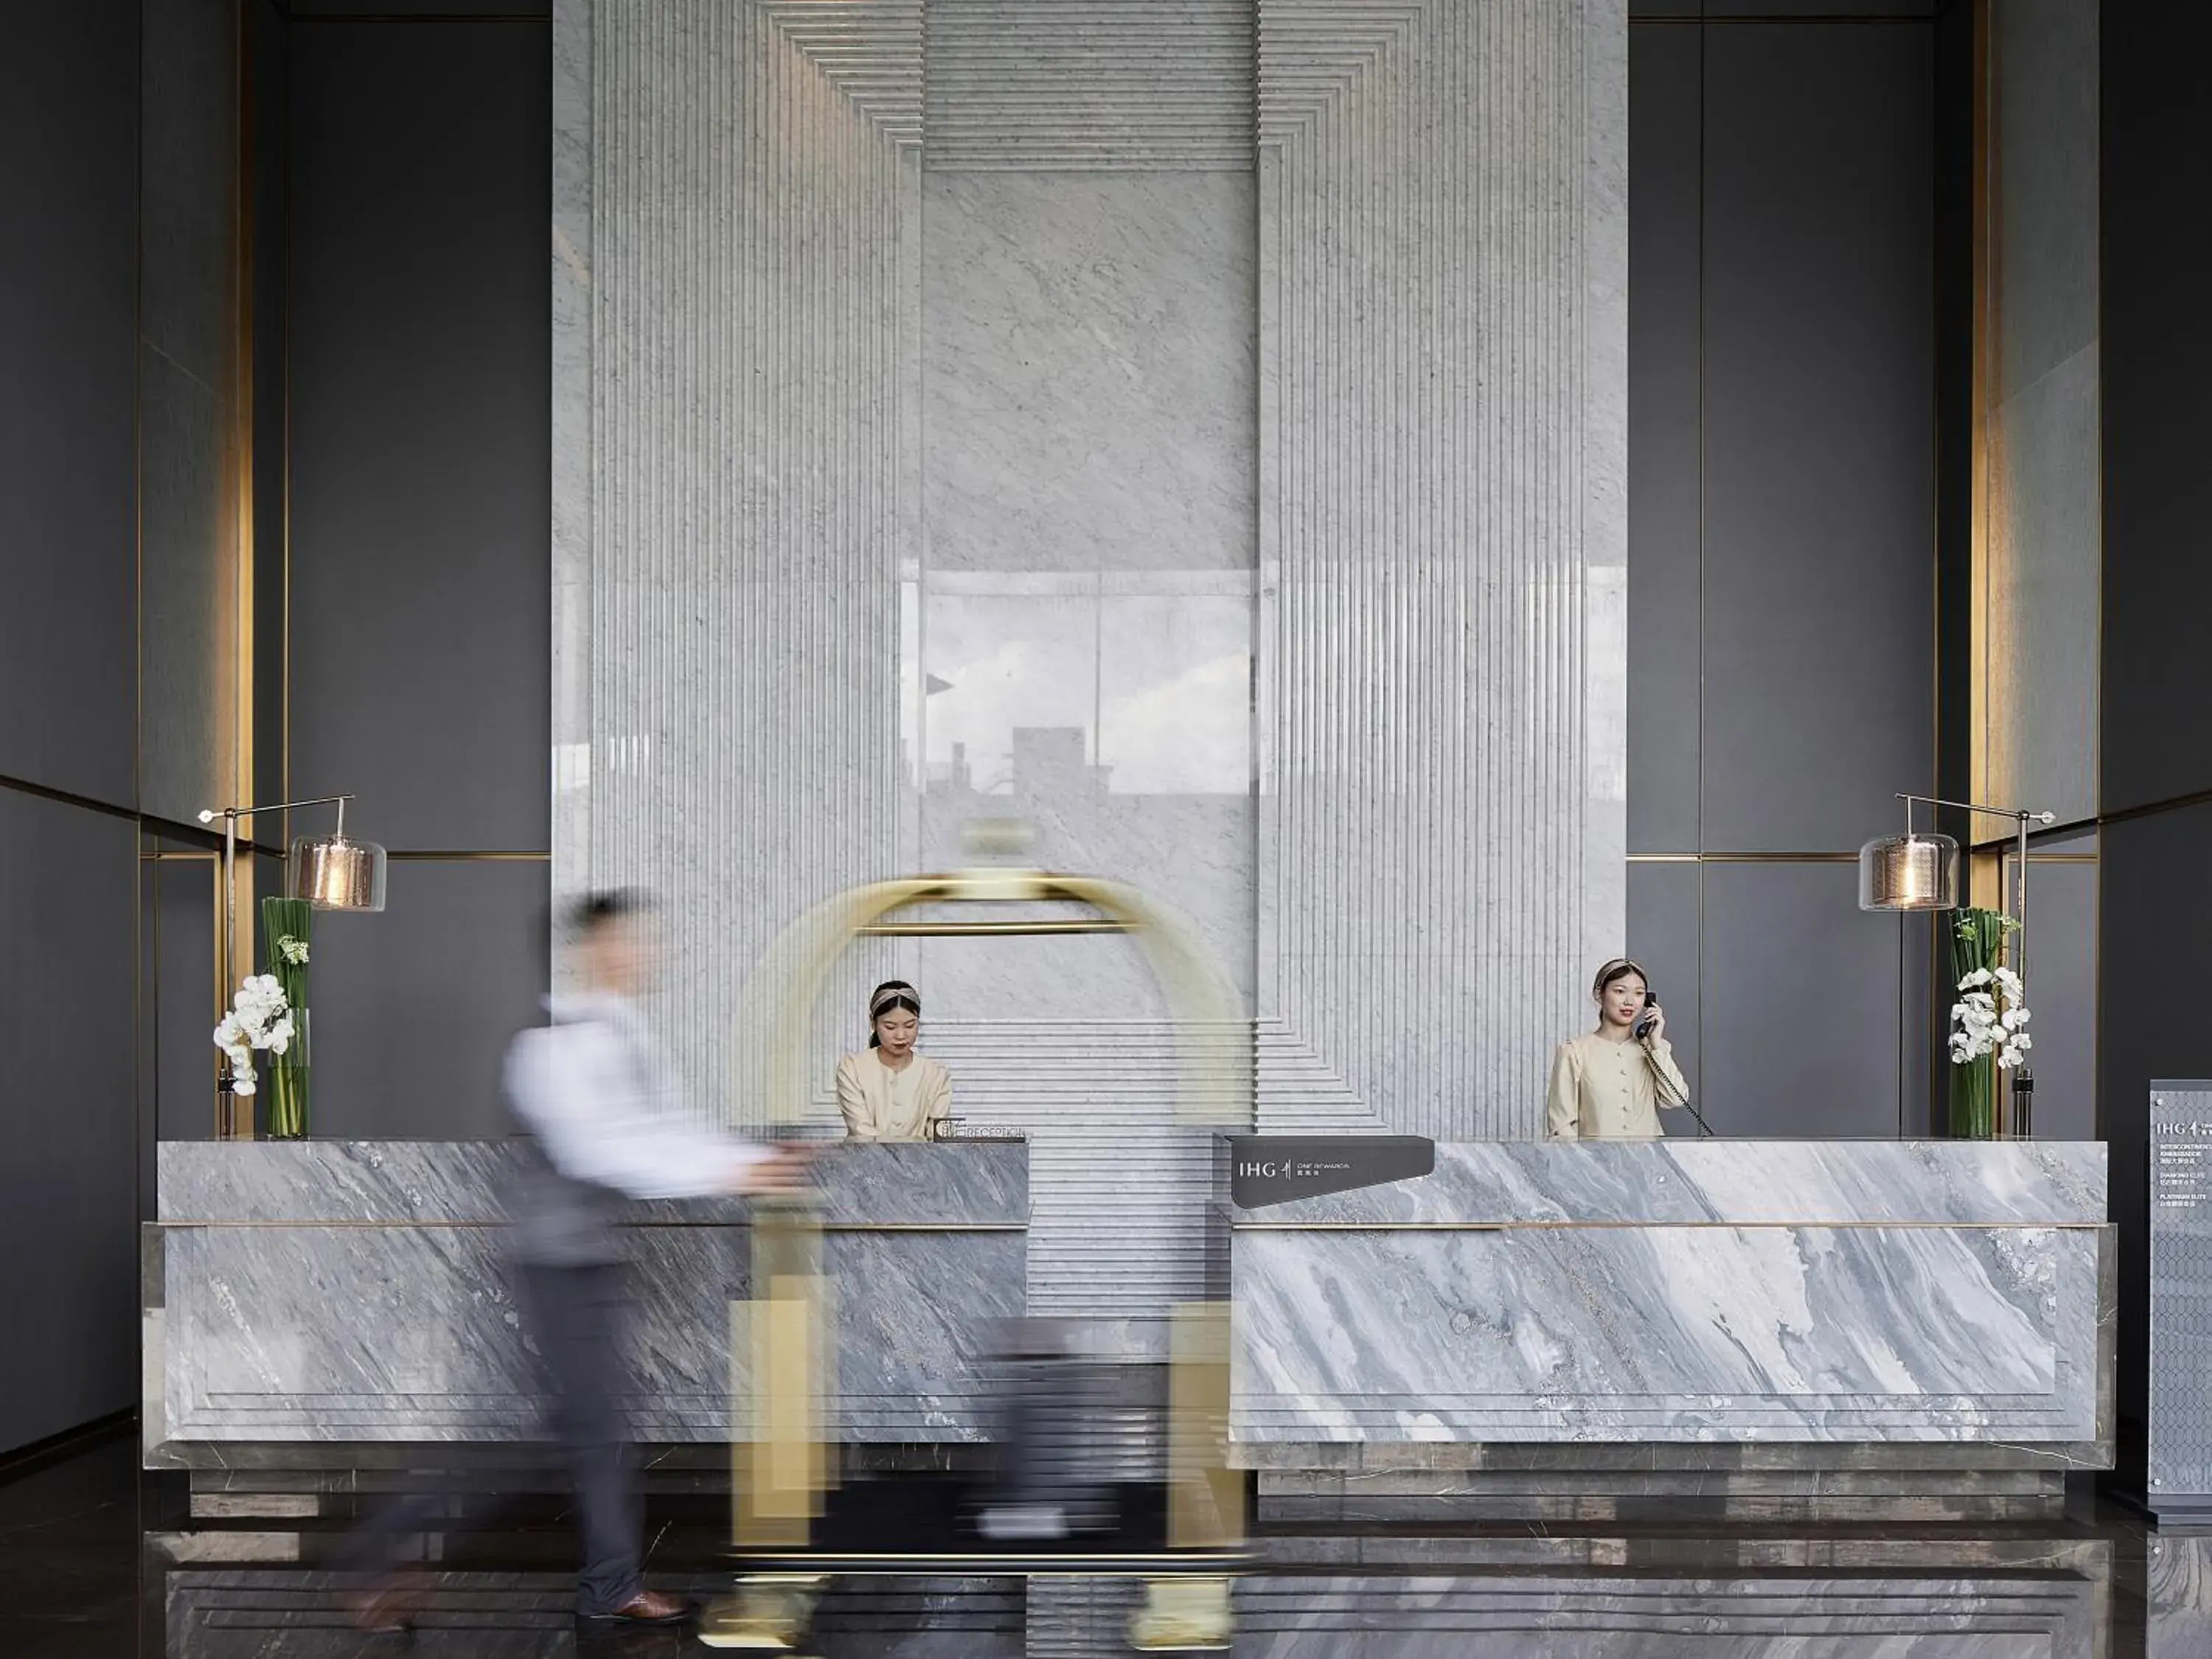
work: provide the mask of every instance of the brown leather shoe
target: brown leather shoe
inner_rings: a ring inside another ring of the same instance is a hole
[[[635,1626],[671,1626],[686,1622],[692,1618],[696,1609],[690,1601],[650,1590],[644,1590],[612,1613],[584,1615],[588,1619]]]
[[[409,1585],[387,1585],[368,1594],[349,1598],[348,1612],[354,1628],[363,1634],[399,1635],[410,1632],[421,1602],[420,1595]]]

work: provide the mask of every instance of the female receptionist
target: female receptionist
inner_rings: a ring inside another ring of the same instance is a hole
[[[1547,1135],[1555,1139],[1657,1138],[1662,1133],[1656,1109],[1686,1106],[1690,1091],[1664,1036],[1665,1016],[1650,994],[1647,977],[1634,962],[1617,958],[1600,968],[1592,988],[1599,1019],[1595,1030],[1562,1044],[1554,1060],[1547,1105]]]
[[[915,1051],[921,1012],[918,994],[911,985],[896,981],[879,985],[871,995],[868,1010],[872,1030],[868,1048],[840,1060],[836,1079],[839,1104],[849,1138],[870,1140],[915,1140],[930,1139],[934,1126],[948,1116],[951,1106],[951,1079],[944,1065]]]

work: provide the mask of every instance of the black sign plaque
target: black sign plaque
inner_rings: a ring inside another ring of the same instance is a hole
[[[1319,1137],[1286,1136],[1232,1137],[1230,1141],[1231,1200],[1237,1207],[1249,1209],[1426,1176],[1435,1170],[1435,1143],[1426,1138],[1407,1136],[1351,1135]]]
[[[2212,1520],[2212,1409],[2208,1409],[2205,1381],[2212,1373],[2212,1081],[2155,1081],[2152,1085],[2149,1151],[2150,1334],[2148,1465],[2150,1506],[2163,1524],[2201,1524]]]

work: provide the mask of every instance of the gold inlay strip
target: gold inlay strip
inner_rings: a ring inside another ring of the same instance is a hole
[[[389,861],[499,861],[550,862],[550,853],[538,851],[507,851],[403,850],[387,849],[386,857]]]
[[[157,1220],[147,1224],[165,1230],[472,1231],[502,1230],[513,1224],[506,1220],[436,1218],[412,1219],[300,1219],[198,1218]],[[933,1234],[1027,1232],[1027,1222],[823,1222],[818,1231],[829,1233]],[[616,1226],[630,1231],[747,1228],[756,1224],[750,1220],[701,1219],[690,1220],[618,1222]]]
[[[1775,1220],[1611,1221],[1601,1220],[1559,1220],[1484,1222],[1437,1221],[1399,1221],[1231,1222],[1231,1231],[1335,1232],[1497,1232],[1511,1231],[1863,1230],[1973,1230],[2097,1231],[2112,1224],[2108,1222],[2055,1221],[1944,1221],[1778,1219]]]
[[[1629,854],[1626,860],[1632,864],[1856,864],[1858,854],[1849,852],[1772,852],[1741,853],[1695,852]]]

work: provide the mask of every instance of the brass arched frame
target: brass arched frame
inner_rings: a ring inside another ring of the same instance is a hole
[[[1162,902],[1122,883],[1032,870],[988,869],[880,882],[849,890],[813,909],[784,933],[763,960],[747,1006],[766,1018],[766,1072],[752,1076],[750,1115],[775,1121],[783,1103],[803,1103],[810,1095],[808,1031],[814,1005],[842,954],[859,938],[1127,933],[1139,945],[1166,998],[1178,1040],[1178,1120],[1190,1127],[1249,1128],[1253,1116],[1252,1030],[1235,988],[1190,927]],[[836,1464],[821,1409],[835,1366],[828,1289],[820,1269],[819,1231],[807,1202],[775,1200],[757,1206],[753,1242],[753,1304],[732,1306],[733,1356],[750,1352],[753,1384],[737,1449],[737,1544],[746,1551],[804,1548]],[[1227,1466],[1229,1307],[1218,1301],[1175,1309],[1170,1370],[1169,1546],[1176,1549],[1223,1550],[1243,1540],[1243,1482]],[[1097,913],[1092,918],[896,919],[921,905],[1027,904],[1077,902]]]

